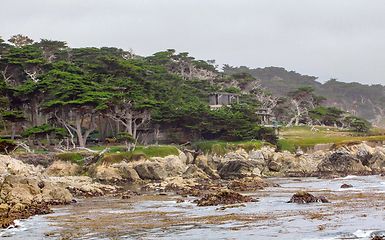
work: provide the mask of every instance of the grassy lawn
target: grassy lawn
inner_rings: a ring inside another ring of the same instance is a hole
[[[302,127],[283,128],[280,132],[282,139],[278,140],[284,150],[294,151],[299,145],[303,150],[307,147],[313,146],[317,144],[330,143],[336,143],[347,142],[360,141],[358,142],[367,141],[385,141],[385,129],[375,128],[369,133],[361,133],[345,131],[339,130],[338,128],[328,127],[317,127],[318,131],[311,131],[311,127],[301,126]]]
[[[203,151],[205,153],[215,153],[219,155],[223,155],[229,151],[233,151],[239,148],[243,148],[247,151],[249,151],[253,149],[258,149],[262,147],[264,145],[269,145],[269,143],[264,142],[260,140],[255,140],[251,141],[230,142],[222,141],[203,141],[195,142],[192,144],[192,148],[195,149],[199,149]]]

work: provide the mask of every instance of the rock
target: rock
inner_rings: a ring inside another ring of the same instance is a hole
[[[158,180],[162,180],[166,178],[168,174],[167,173],[162,167],[159,163],[155,162],[146,161],[146,162],[138,164],[134,168],[142,180],[143,179]]]
[[[68,204],[72,202],[72,196],[70,192],[54,182],[50,181],[49,177],[42,173],[43,171],[42,167],[36,167],[32,165],[24,164],[20,161],[7,156],[0,155],[1,188],[0,193],[1,210],[0,223],[1,226],[6,227],[12,224],[13,220],[21,218],[27,218],[32,215],[38,214],[42,214],[51,212],[48,204]]]
[[[353,186],[354,185],[348,184],[342,184],[340,188],[352,188]]]
[[[372,152],[372,157],[369,161],[369,164],[372,169],[375,169],[381,171],[385,171],[385,148],[383,147],[376,147],[373,153]]]
[[[92,178],[85,176],[69,176],[65,177],[51,177],[52,181],[69,190],[73,196],[80,197],[89,197],[106,196],[104,195],[113,196],[120,193],[125,191],[123,187],[103,184],[98,182],[94,182]]]
[[[300,203],[298,204],[309,203],[318,202],[327,203],[329,202],[326,198],[322,196],[320,197],[316,197],[309,193],[305,191],[298,191],[298,192],[294,194],[288,202],[289,203]]]
[[[121,163],[117,163],[110,165],[93,165],[89,168],[87,172],[89,176],[102,183],[115,184],[125,182],[134,182],[138,180],[140,180],[140,178],[136,171],[130,166],[125,162],[119,162]]]
[[[262,189],[265,187],[273,186],[273,185],[267,182],[266,182],[259,177],[253,177],[255,178],[250,177],[246,177],[241,179],[230,181],[227,186],[230,189],[236,191],[255,191],[261,189]],[[274,185],[274,186],[278,186],[276,185]]]
[[[269,162],[268,167],[269,171],[279,172],[282,166],[283,165],[274,161],[270,161],[272,162]]]
[[[11,207],[9,211],[10,213],[14,213],[23,212],[25,210],[26,206],[20,203],[17,203]]]
[[[203,179],[207,179],[211,178],[201,169],[199,168],[194,164],[190,164],[187,169],[182,175],[183,178],[192,179],[192,178]]]
[[[197,166],[201,169],[212,179],[218,179],[222,178],[212,169],[212,165],[214,167],[216,167],[212,160],[214,158],[210,157],[211,161],[209,162],[211,163],[210,166],[207,157],[203,155],[199,155],[201,156],[197,156],[196,161],[195,161]]]
[[[0,215],[4,213],[6,213],[10,210],[10,206],[7,204],[3,204],[5,203],[1,204],[0,205]]]
[[[230,190],[220,190],[217,192],[208,194],[202,198],[198,200],[198,199],[193,202],[198,204],[196,205],[199,206],[213,206],[220,205],[224,204],[224,205],[237,203],[250,202],[256,202],[259,200],[250,197],[248,196],[244,196],[234,191]]]
[[[219,170],[218,174],[219,174],[221,178],[228,179],[233,179],[247,177],[259,176],[259,175],[261,171],[258,166],[260,166],[260,162],[252,160],[247,160],[240,159],[236,160],[231,160],[225,163]]]
[[[296,156],[298,157],[304,155],[304,153],[300,147],[298,147],[298,149],[296,151]]]
[[[169,177],[173,177],[181,175],[186,169],[187,168],[186,163],[187,156],[183,153],[182,152],[179,156],[171,155],[164,157],[165,158],[155,157],[151,158],[151,160],[155,161],[160,163],[160,164],[167,173],[168,178]]]
[[[368,166],[369,165],[369,161],[372,157],[373,149],[365,144],[361,144],[358,149],[356,155],[357,157],[361,162],[364,166]]]
[[[80,166],[76,164],[74,164],[68,161],[54,161],[50,166],[46,168],[45,173],[51,176],[56,176],[60,177],[65,176],[75,176],[79,175],[83,172],[83,168]]]
[[[347,153],[342,153],[342,151],[331,152],[330,153],[325,155],[325,157],[322,161],[317,167],[318,171],[325,172],[333,172],[342,173],[346,172],[350,173],[365,172],[370,170],[362,164],[360,160],[355,156],[351,154]]]
[[[385,236],[382,236],[376,235],[370,240],[383,240]]]

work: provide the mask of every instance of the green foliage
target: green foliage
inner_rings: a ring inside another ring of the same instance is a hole
[[[47,133],[49,135],[53,133],[61,138],[65,136],[68,136],[67,130],[66,130],[63,128],[59,128],[53,127],[47,124],[44,124],[40,126],[33,126],[22,132],[21,131],[21,136],[26,137],[42,138],[46,137]]]
[[[117,134],[117,138],[119,141],[123,141],[131,143],[135,143],[136,141],[136,140],[130,133],[124,132],[120,132],[118,133]]]
[[[365,119],[356,117],[353,122],[350,123],[350,127],[352,131],[359,132],[369,132],[369,131],[372,126],[370,122]]]
[[[84,160],[83,159],[87,157],[92,155],[93,154],[85,153],[59,153],[61,154],[57,154],[56,157],[57,160],[66,161],[80,165],[82,165],[84,164]]]
[[[230,93],[241,94],[241,90],[237,88],[233,87],[229,87],[231,88],[225,88],[219,91],[220,92]]]
[[[21,111],[6,111],[1,113],[3,119],[8,121],[15,122],[22,122],[26,120],[26,117],[25,117],[23,112]]]
[[[328,107],[318,106],[318,107],[308,110],[309,114],[313,120],[319,120],[319,123],[328,126],[333,126],[335,123],[341,126],[342,114],[346,113],[346,112],[336,108],[332,107]]]

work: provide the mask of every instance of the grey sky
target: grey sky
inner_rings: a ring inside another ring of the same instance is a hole
[[[247,66],[251,68],[274,66],[285,68],[302,74],[316,76],[321,83],[333,77],[345,82],[359,82],[369,84],[385,84],[385,0],[194,0],[0,0],[0,35],[6,41],[10,36],[20,33],[37,41],[41,38],[66,41],[70,47],[103,46],[112,46],[127,50],[132,48],[136,54],[144,56],[172,48],[179,52],[189,52],[191,56],[202,60],[215,59],[220,66],[225,63],[234,66]]]

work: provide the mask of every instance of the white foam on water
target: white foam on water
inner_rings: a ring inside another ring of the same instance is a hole
[[[368,238],[372,235],[370,234],[373,233],[373,230],[359,230],[361,229],[357,230],[357,231],[353,233],[357,238]]]

